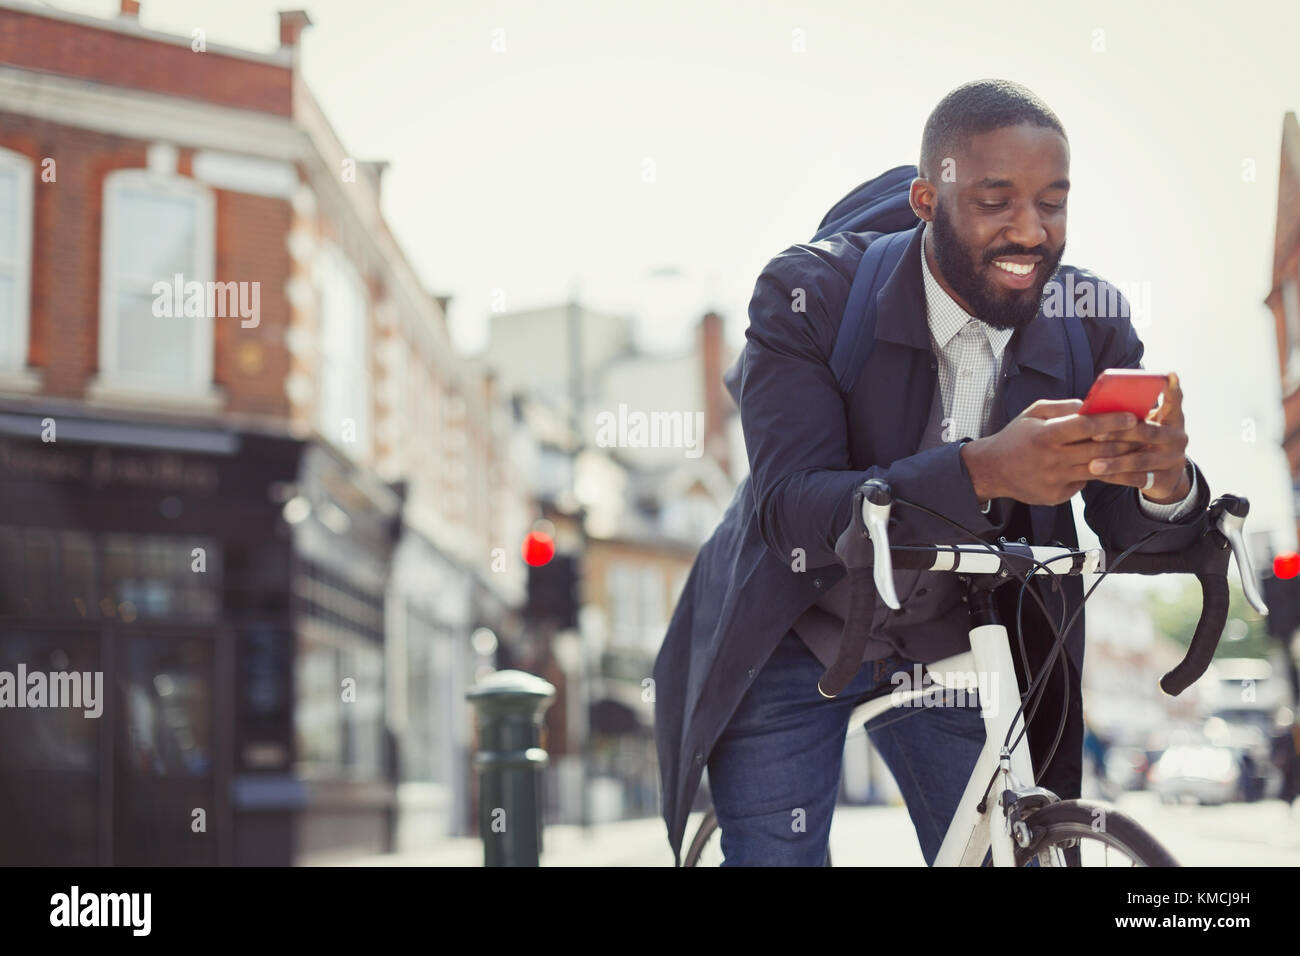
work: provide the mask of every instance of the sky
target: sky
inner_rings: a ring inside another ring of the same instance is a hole
[[[278,45],[277,7],[304,6],[314,23],[303,39],[302,70],[346,148],[361,159],[388,159],[383,210],[418,273],[435,293],[453,295],[450,318],[455,343],[469,353],[484,346],[494,294],[511,310],[557,304],[576,292],[583,305],[632,315],[641,346],[654,352],[686,349],[696,320],[710,307],[724,316],[729,341],[743,346],[749,298],[762,265],[787,247],[810,239],[826,210],[859,183],[901,163],[915,163],[925,118],[947,91],[971,79],[996,76],[1021,82],[1042,97],[1063,122],[1071,145],[1071,190],[1066,261],[1149,296],[1150,312],[1139,325],[1147,369],[1180,373],[1191,457],[1201,464],[1214,492],[1246,494],[1254,507],[1247,527],[1272,530],[1278,549],[1296,545],[1290,484],[1280,446],[1282,418],[1271,314],[1262,303],[1270,288],[1283,115],[1300,107],[1300,79],[1293,68],[1300,37],[1300,5],[1288,0],[1245,0],[1229,5],[1201,0],[1102,0],[1034,5],[1012,16],[994,7],[934,0],[918,8],[895,3],[678,0],[505,2],[376,0],[143,0],[142,25],[184,35],[202,27],[209,42],[269,52]],[[103,17],[116,14],[119,0],[50,0],[44,5]]]

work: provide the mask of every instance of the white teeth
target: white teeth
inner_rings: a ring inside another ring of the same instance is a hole
[[[1035,264],[1020,265],[1015,263],[999,261],[995,260],[993,264],[997,267],[1015,275],[1022,276],[1030,274],[1035,269]]]

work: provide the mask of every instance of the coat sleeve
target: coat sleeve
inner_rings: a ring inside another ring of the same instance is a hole
[[[853,468],[850,458],[846,405],[828,364],[851,281],[852,257],[836,246],[849,240],[839,235],[818,243],[793,246],[769,262],[760,274],[751,300],[739,404],[756,505],[758,527],[766,545],[789,565],[802,554],[808,568],[841,563],[835,551],[836,540],[850,523],[853,493],[863,481],[878,477],[887,480],[898,494],[926,506],[979,533],[994,529],[974,493],[971,478],[960,455],[959,443],[948,443],[895,461],[887,467]],[[891,541],[931,542],[952,538],[952,526],[912,508],[897,508],[891,525]]]
[[[1136,551],[1143,552],[1177,551],[1190,546],[1206,531],[1208,506],[1211,496],[1208,482],[1197,464],[1188,457],[1188,464],[1192,471],[1196,503],[1174,520],[1150,514],[1140,506],[1141,493],[1136,488],[1092,480],[1082,490],[1085,506],[1084,517],[1105,548],[1118,551],[1126,549],[1152,531],[1159,532]],[[1144,347],[1131,323],[1128,302],[1113,286],[1087,274],[1097,285],[1096,302],[1116,302],[1118,315],[1087,318],[1083,320],[1093,335],[1101,332],[1102,346],[1095,367],[1098,373],[1106,368],[1142,368]]]

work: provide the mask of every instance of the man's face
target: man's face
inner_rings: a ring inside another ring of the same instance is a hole
[[[998,329],[1013,329],[1025,326],[1037,315],[1046,285],[1058,268],[1065,248],[1069,153],[1066,141],[1051,129],[1021,124],[977,135],[955,159],[955,182],[933,182],[931,267],[941,285],[969,313]],[[929,174],[942,178],[942,169]]]

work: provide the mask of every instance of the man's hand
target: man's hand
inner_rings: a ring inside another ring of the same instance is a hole
[[[1126,462],[1150,439],[1102,438],[1109,435],[1126,436],[1143,425],[1129,412],[1115,412],[1096,415],[1079,415],[1080,399],[1044,400],[1035,401],[997,433],[966,443],[960,452],[970,474],[976,497],[982,500],[997,497],[1008,497],[1033,505],[1056,505],[1067,501],[1097,475],[1088,466],[1097,458]],[[1144,467],[1138,486],[1147,481]]]
[[[1146,421],[1136,423],[1130,428],[1094,436],[1095,441],[1126,441],[1140,443],[1141,448],[1132,453],[1117,455],[1105,454],[1095,455],[1091,467],[1091,475],[1104,482],[1137,487],[1148,500],[1157,504],[1168,504],[1180,501],[1190,492],[1190,480],[1187,476],[1185,450],[1188,440],[1184,427],[1182,396],[1177,374],[1169,373],[1162,404],[1149,414]],[[1149,471],[1154,477],[1152,485],[1145,489]]]

